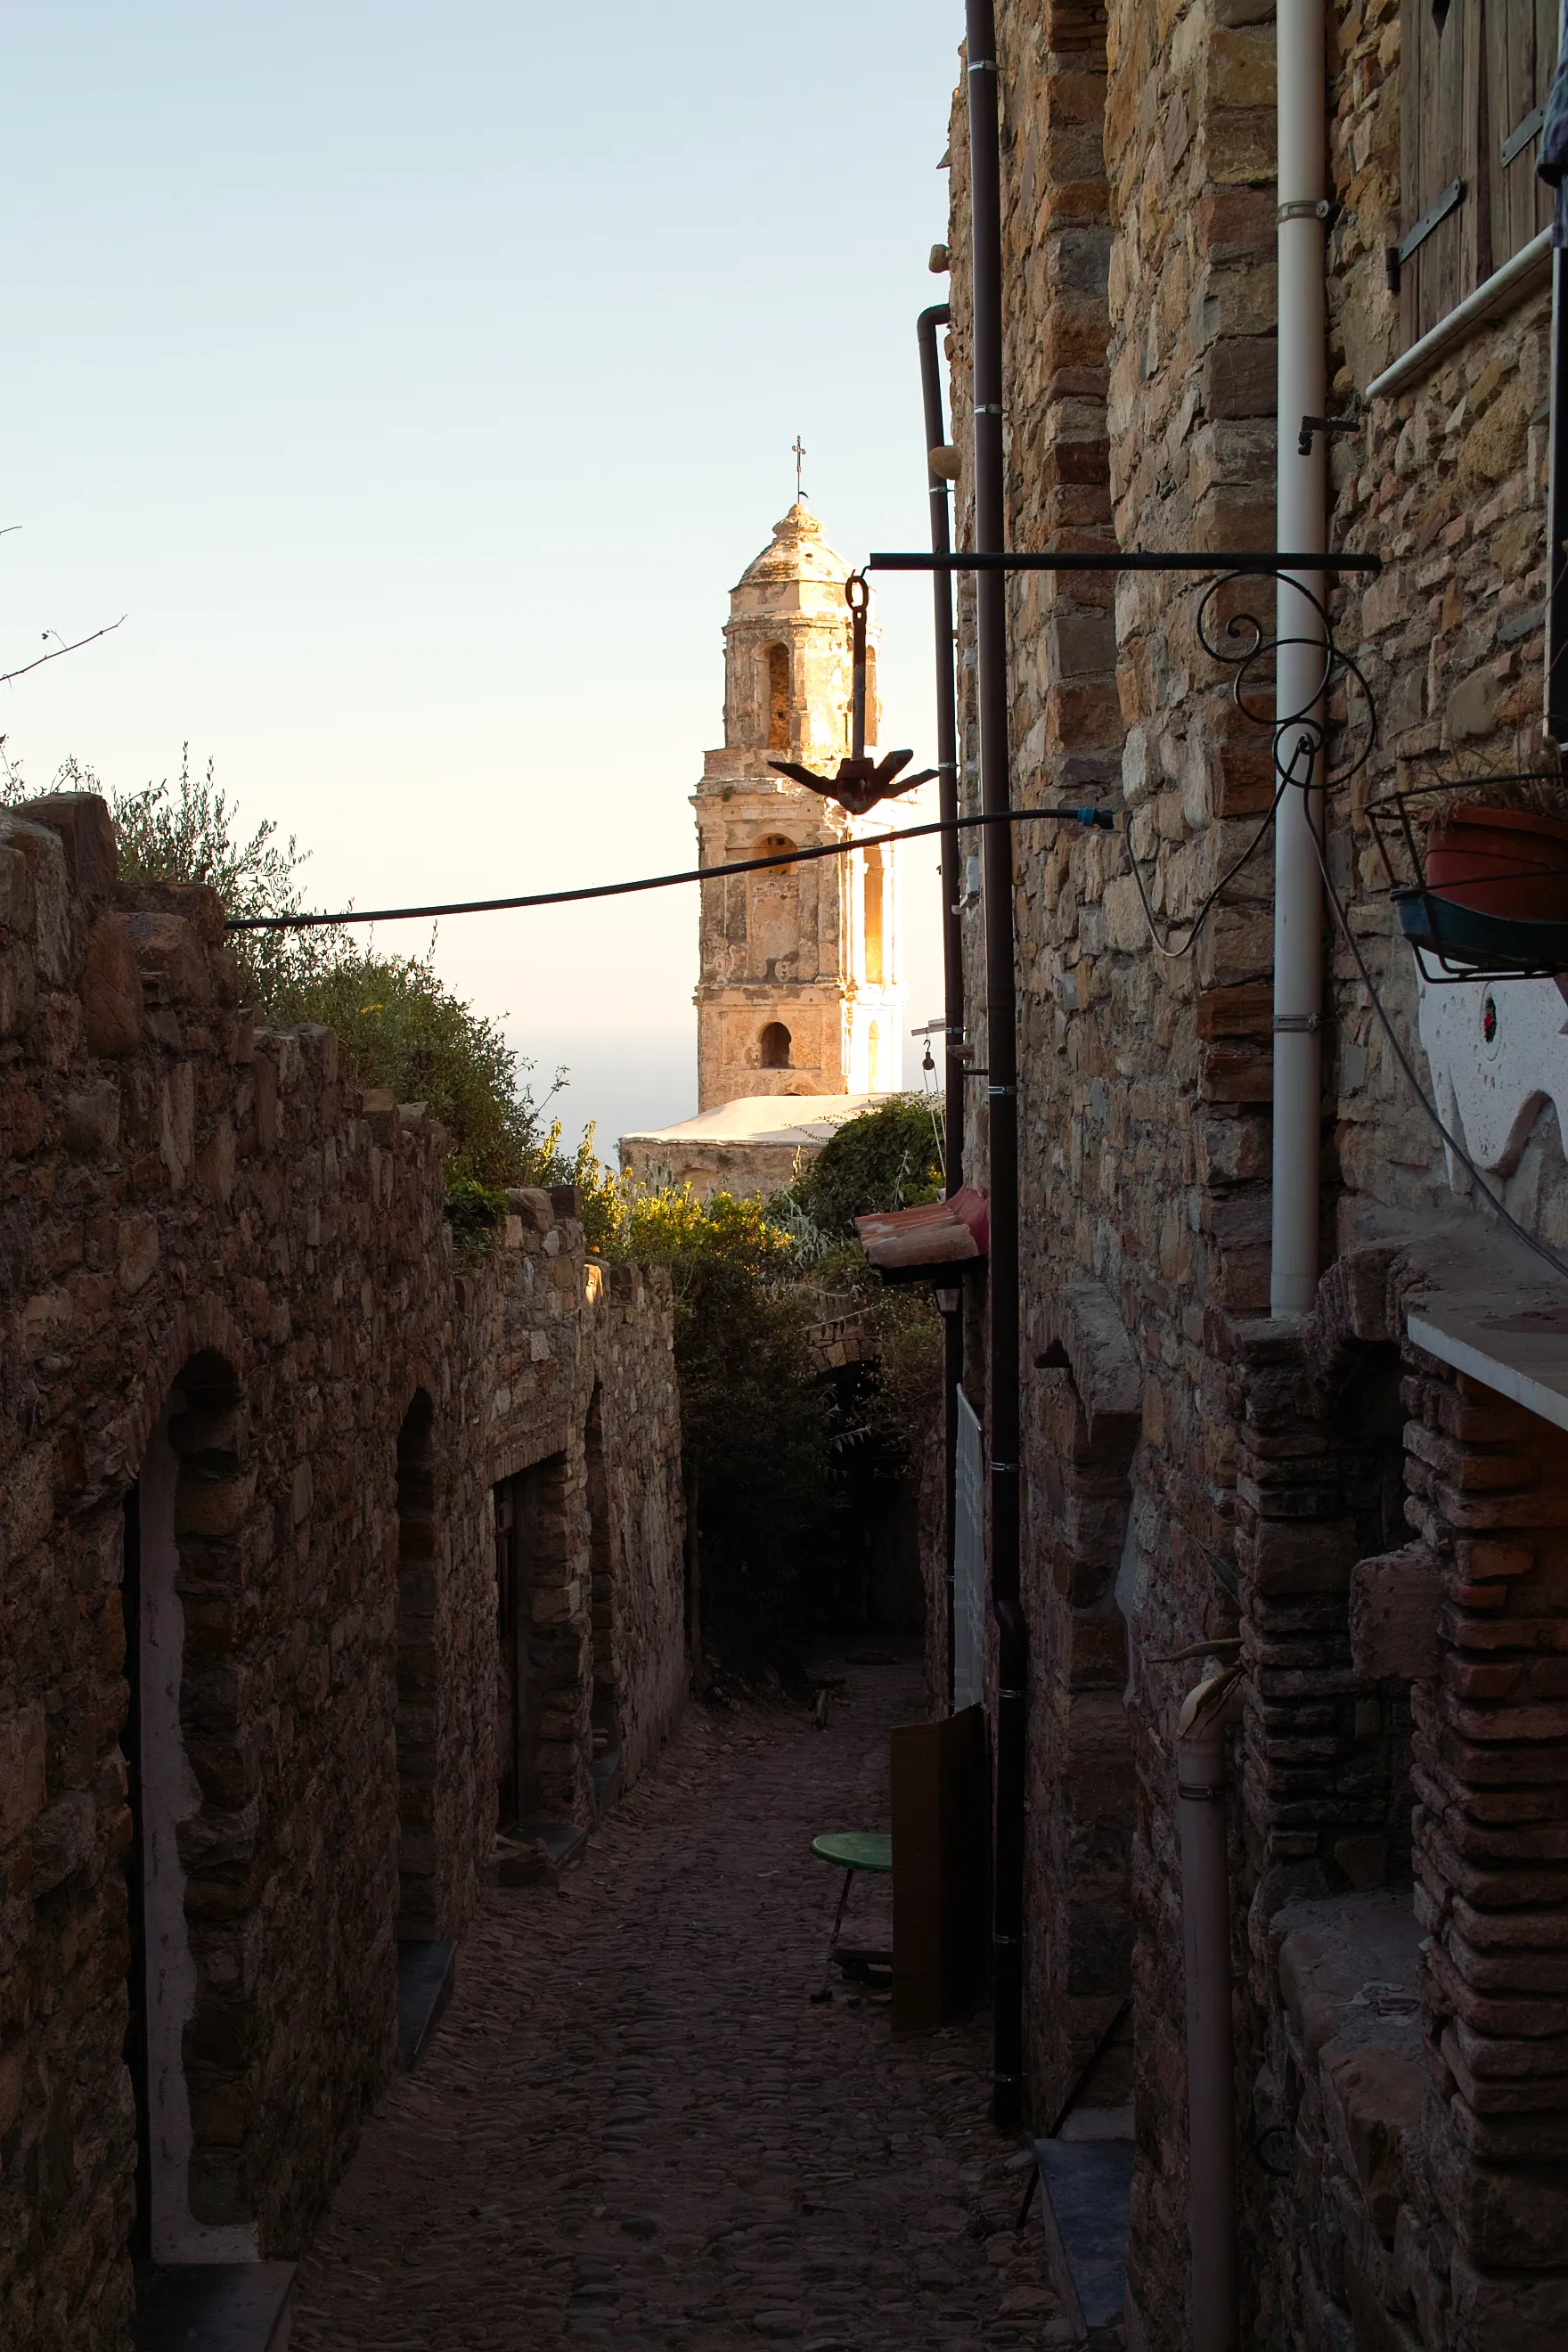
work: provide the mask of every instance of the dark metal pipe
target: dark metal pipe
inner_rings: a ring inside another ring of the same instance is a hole
[[[1568,747],[1568,254],[1561,247],[1553,253],[1553,299],[1552,339],[1548,509],[1548,541],[1544,733],[1561,750]]]
[[[943,833],[941,866],[944,993],[944,1178],[949,1198],[963,1186],[964,1016],[960,842],[956,829]],[[932,585],[939,810],[943,822],[956,826],[959,789],[952,573],[933,566]],[[958,1399],[963,1372],[963,1322],[961,1313],[944,1314],[945,1601],[947,1622],[947,1704],[953,1706],[954,1565]],[[946,442],[937,331],[950,323],[950,308],[942,303],[922,310],[917,322],[927,457]],[[946,555],[951,548],[948,483],[927,466],[932,555]]]
[[[1311,565],[1319,572],[1379,573],[1384,559],[1372,552],[1321,552],[1312,555],[1279,551],[1123,551],[1107,554],[1078,551],[984,551],[977,550],[942,554],[903,551],[873,552],[866,559],[865,571],[974,572],[1028,571],[1050,572],[1211,572],[1269,576]]]
[[[1014,2128],[1023,2116],[1023,1936],[1028,1644],[1020,1596],[1019,1263],[1014,881],[1011,827],[991,825],[983,835],[988,1072],[991,1596],[998,1628],[994,1929],[994,2118],[1003,2128]],[[996,46],[993,0],[966,0],[973,296],[974,537],[977,553],[1004,558],[1006,546],[1005,488],[1001,206]],[[982,810],[992,814],[1009,806],[1009,718],[1005,572],[999,562],[981,568],[976,589],[978,632],[977,683]]]

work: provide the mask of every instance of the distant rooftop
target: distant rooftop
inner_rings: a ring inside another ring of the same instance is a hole
[[[763,1096],[741,1097],[724,1103],[685,1121],[658,1129],[644,1130],[621,1138],[623,1143],[689,1145],[706,1140],[811,1148],[825,1145],[842,1123],[889,1099],[885,1094],[836,1096]]]

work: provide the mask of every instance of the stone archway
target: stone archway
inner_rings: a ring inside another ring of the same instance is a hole
[[[166,2264],[256,2261],[259,2249],[250,2177],[252,1992],[244,1957],[251,1914],[234,1853],[254,1805],[232,1660],[244,1576],[238,1528],[255,1494],[243,1402],[236,1375],[225,1357],[207,1350],[191,1358],[175,1380],[127,1501],[123,1559],[131,1696],[125,1735],[135,1843],[130,1868],[132,1916],[139,1918],[140,1964],[131,1969],[132,2084],[141,2102],[142,2180],[148,2208],[135,2237],[153,2261]]]
[[[435,1812],[439,1697],[437,1641],[438,1604],[432,1401],[421,1388],[411,1402],[398,1433],[396,1458],[398,1578],[396,1683],[396,1745],[398,1784],[398,1938],[404,1942],[434,1937],[439,1931],[441,1906]]]
[[[1096,2103],[1121,2106],[1128,2097],[1125,2025],[1117,2029],[1118,2056],[1086,2086],[1084,2071],[1132,1995],[1131,1854],[1136,1805],[1131,1730],[1127,1713],[1128,1620],[1123,1572],[1131,1523],[1133,1459],[1141,1430],[1142,1376],[1110,1296],[1099,1284],[1068,1286],[1048,1299],[1031,1381],[1026,1457],[1032,1506],[1026,1553],[1026,1601],[1031,1630],[1028,1914],[1026,1928],[1027,2065],[1036,2113],[1045,2129],[1077,2089],[1090,2088]]]

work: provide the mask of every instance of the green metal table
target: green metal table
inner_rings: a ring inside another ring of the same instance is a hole
[[[879,1875],[889,1874],[892,1867],[892,1839],[887,1832],[821,1832],[811,1840],[811,1854],[843,1871],[844,1878],[833,1923],[821,1990],[810,1997],[815,2004],[831,2000],[831,1969],[838,1943],[841,1926],[855,1875],[858,1871]]]

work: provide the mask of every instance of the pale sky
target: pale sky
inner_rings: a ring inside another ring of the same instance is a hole
[[[119,634],[0,691],[0,728],[37,790],[68,753],[118,787],[175,772],[184,739],[253,821],[268,814],[311,849],[310,902],[367,906],[564,887],[694,863],[689,793],[721,729],[721,630],[730,589],[794,496],[793,439],[805,438],[806,495],[843,554],[929,543],[915,315],[947,291],[925,260],[946,232],[945,134],[963,16],[956,0],[832,0],[547,10],[530,0],[279,0],[127,6],[97,0],[0,0],[5,346],[0,409],[0,670],[128,613]],[[437,964],[547,1071],[569,1063],[568,1137],[592,1117],[606,1157],[618,1133],[694,1111],[695,891],[602,907],[448,921]],[[883,739],[931,760],[930,583],[921,576],[881,585]],[[906,852],[910,1026],[941,1012],[935,853]],[[381,943],[422,950],[428,933],[399,925]]]

